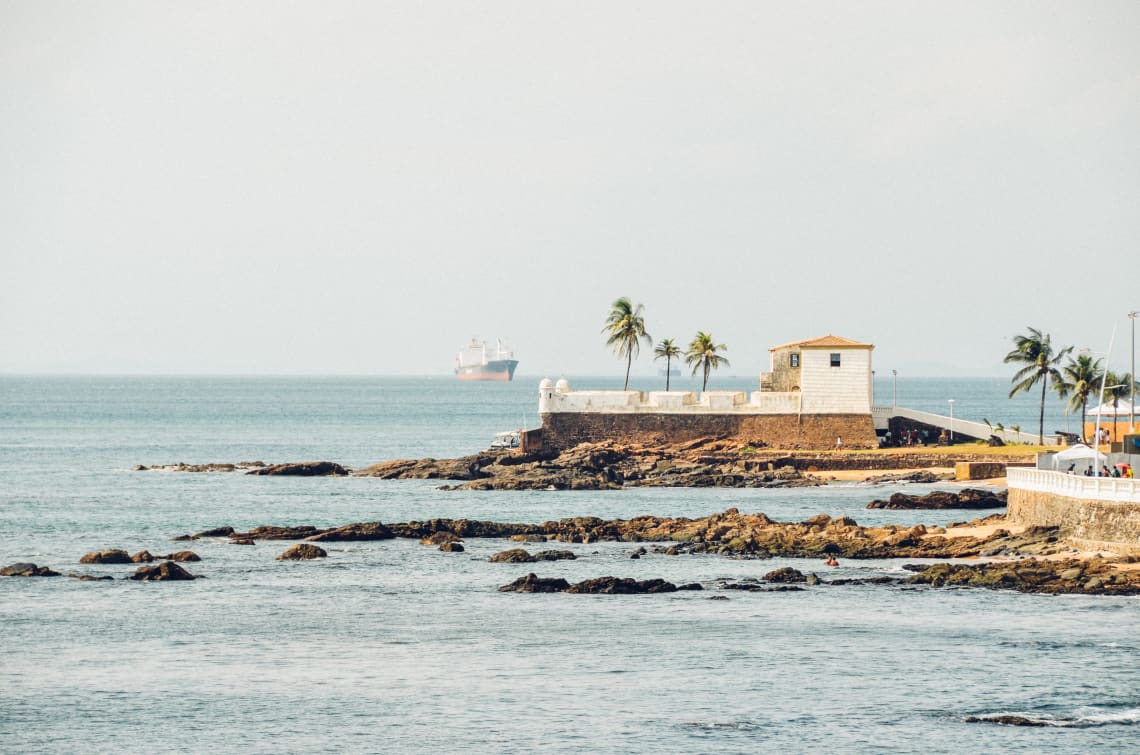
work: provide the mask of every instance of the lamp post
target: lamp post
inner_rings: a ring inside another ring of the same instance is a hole
[[[953,444],[954,438],[954,428],[953,415],[955,399],[950,399],[948,400],[950,412],[950,443]]]
[[[1131,388],[1130,409],[1130,433],[1136,433],[1135,415],[1136,413],[1136,391],[1135,387],[1136,383],[1135,350],[1135,333],[1136,317],[1140,314],[1140,310],[1135,310],[1128,313],[1128,316],[1131,321],[1131,368],[1130,377],[1132,384]]]
[[[897,369],[891,369],[892,377],[892,411],[897,410]]]

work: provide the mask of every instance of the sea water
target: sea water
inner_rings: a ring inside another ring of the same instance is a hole
[[[713,556],[631,556],[633,544],[561,544],[579,559],[537,564],[490,564],[489,556],[515,542],[469,539],[464,553],[444,553],[408,540],[324,544],[329,558],[305,562],[274,561],[288,542],[238,546],[212,539],[176,544],[170,538],[216,526],[317,525],[450,517],[533,523],[568,516],[703,516],[732,507],[794,522],[819,513],[850,516],[862,524],[943,524],[975,513],[866,510],[870,499],[952,485],[842,485],[784,490],[656,489],[586,492],[442,492],[435,481],[387,481],[364,478],[267,478],[228,473],[135,472],[136,463],[332,460],[356,468],[382,459],[457,456],[484,448],[497,431],[535,426],[538,378],[519,377],[511,384],[470,384],[439,378],[2,377],[0,390],[0,565],[27,560],[62,571],[126,577],[135,567],[78,565],[87,551],[113,547],[162,553],[190,547],[204,559],[185,566],[206,579],[176,583],[85,582],[64,578],[0,578],[0,741],[5,752],[100,752],[121,749],[190,752],[416,752],[456,749],[477,752],[1135,752],[1140,734],[1140,599],[870,585],[765,593],[716,590],[717,581],[756,578],[782,565],[835,577],[903,576],[905,560],[845,561],[837,569],[801,559],[739,560]],[[933,411],[955,397],[955,415],[1035,429],[1037,402],[1007,399],[1005,380],[912,380],[898,389],[898,404]],[[530,571],[574,581],[608,575],[704,583],[706,591],[637,596],[498,593],[497,588]],[[1046,726],[1012,727],[966,722],[966,717],[1021,715]],[[620,379],[571,378],[574,387],[619,388]],[[1046,430],[1065,420],[1058,403],[1049,402]],[[721,378],[716,387],[751,389],[749,381]]]

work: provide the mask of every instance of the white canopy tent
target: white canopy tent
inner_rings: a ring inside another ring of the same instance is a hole
[[[1052,457],[1052,465],[1054,470],[1061,471],[1071,471],[1076,474],[1084,474],[1085,470],[1089,468],[1099,469],[1107,463],[1108,457],[1088,446],[1083,444],[1076,444]]]
[[[1111,402],[1102,403],[1101,405],[1087,410],[1086,415],[1094,418],[1098,416],[1102,418],[1127,418],[1131,416],[1132,411],[1131,402],[1127,400],[1122,399],[1118,401],[1115,410]]]

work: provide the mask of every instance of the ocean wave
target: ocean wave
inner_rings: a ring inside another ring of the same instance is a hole
[[[1091,708],[1086,708],[1069,716],[1057,716],[1049,714],[1014,712],[995,713],[976,716],[968,716],[963,720],[967,723],[990,723],[999,725],[1037,727],[1070,728],[1088,728],[1117,725],[1129,726],[1140,724],[1140,708],[1132,708],[1121,710],[1103,710]]]

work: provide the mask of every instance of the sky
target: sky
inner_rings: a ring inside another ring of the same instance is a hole
[[[611,303],[623,295],[642,305],[651,338],[686,344],[701,330],[725,345],[733,376],[766,371],[771,346],[831,333],[875,344],[875,368],[911,375],[1005,375],[1013,335],[1035,326],[1057,343],[1108,353],[1112,367],[1128,370],[1132,311],[1140,302],[1140,2],[676,2],[672,0],[414,2],[0,1],[0,373],[450,374],[456,352],[472,337],[504,339],[517,352],[520,376],[618,374],[625,369],[600,332]],[[654,373],[651,349],[644,348],[633,372]]]

